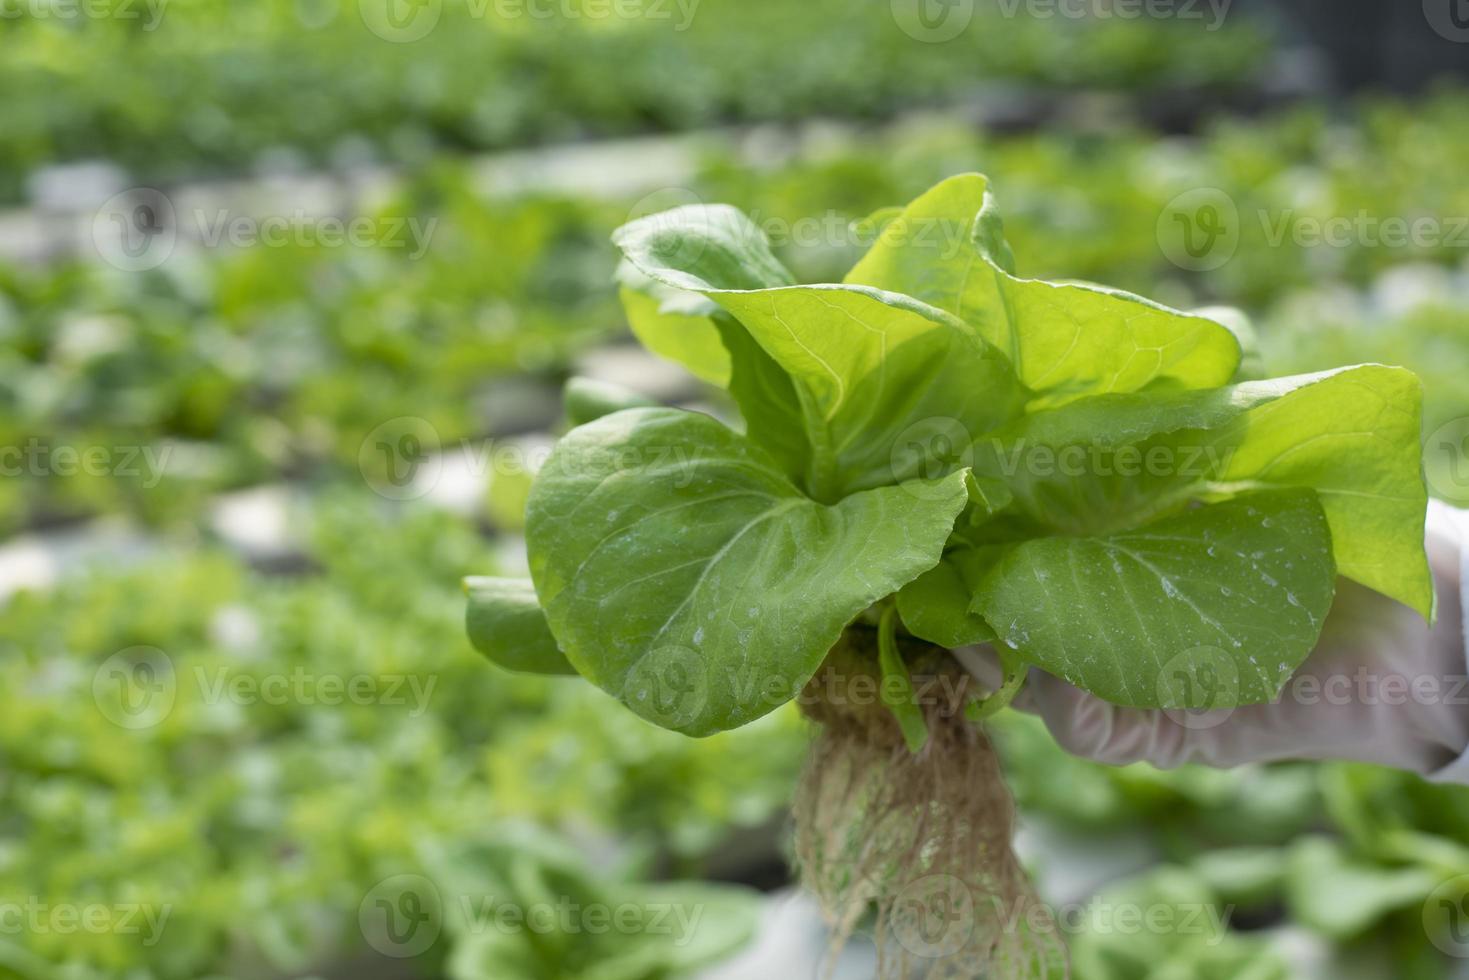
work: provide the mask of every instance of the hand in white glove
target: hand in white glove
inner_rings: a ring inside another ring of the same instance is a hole
[[[1469,750],[1469,687],[1462,586],[1469,545],[1469,515],[1435,503],[1429,509],[1427,548],[1439,595],[1439,618],[1431,628],[1410,608],[1343,580],[1318,647],[1274,703],[1200,712],[1131,709],[1110,704],[1038,669],[1033,668],[1013,706],[1039,715],[1059,744],[1074,754],[1116,766],[1144,760],[1163,769],[1194,762],[1220,767],[1288,759],[1337,759],[1377,763],[1469,784],[1469,760],[1454,766]],[[1002,675],[993,649],[969,646],[954,654],[987,688],[996,689]]]

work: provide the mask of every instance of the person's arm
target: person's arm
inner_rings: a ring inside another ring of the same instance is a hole
[[[1434,502],[1428,514],[1427,548],[1439,595],[1438,620],[1430,627],[1412,609],[1344,580],[1318,647],[1273,703],[1204,712],[1138,710],[1109,704],[1035,668],[1014,705],[1039,715],[1059,743],[1070,752],[1111,765],[1145,761],[1164,769],[1194,762],[1220,767],[1289,759],[1333,759],[1372,762],[1416,772],[1434,780],[1469,784],[1469,658],[1464,611],[1469,583],[1469,514]],[[993,650],[973,646],[954,653],[984,684],[993,685],[999,675]]]

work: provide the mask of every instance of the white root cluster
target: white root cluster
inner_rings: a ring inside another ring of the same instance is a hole
[[[832,655],[802,702],[818,729],[796,796],[796,855],[805,884],[820,901],[833,927],[831,962],[858,929],[871,929],[878,947],[880,980],[969,980],[973,978],[1065,978],[1069,973],[1064,945],[1048,909],[1039,901],[1013,850],[1014,807],[995,752],[984,732],[963,715],[963,696],[922,704],[929,730],[928,743],[916,754],[909,749],[891,712],[881,703],[859,703],[850,679],[867,674],[862,690],[871,692],[871,660],[857,648],[861,640],[849,637]],[[947,656],[932,658],[934,669],[947,672],[945,688],[963,692],[972,681]]]

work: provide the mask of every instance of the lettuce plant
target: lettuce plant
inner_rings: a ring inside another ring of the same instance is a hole
[[[531,487],[526,523],[532,583],[471,580],[470,632],[483,652],[510,668],[579,673],[655,724],[698,737],[741,726],[794,698],[829,731],[854,726],[864,745],[899,738],[920,768],[942,753],[989,752],[973,723],[1002,706],[1034,666],[1120,705],[1172,709],[1218,708],[1270,700],[1315,646],[1340,574],[1432,615],[1433,591],[1422,544],[1426,499],[1420,459],[1420,384],[1409,371],[1374,364],[1276,380],[1257,379],[1247,329],[1234,314],[1187,314],[1111,288],[1019,278],[985,177],[965,174],[867,222],[876,242],[840,284],[798,285],[752,222],[730,206],[690,206],[636,221],[617,231],[625,309],[645,345],[728,390],[743,424],[641,403],[582,385],[569,400],[578,425],[561,440]],[[974,819],[893,830],[945,792],[943,781],[912,780],[910,799],[892,799],[870,776],[848,801],[868,846],[859,871],[823,870],[831,897],[890,910],[893,891],[934,872],[934,842]],[[1008,669],[1002,689],[979,693],[945,651],[988,642]],[[840,865],[854,833],[828,826],[801,855],[808,863]],[[1009,833],[1004,803],[996,796],[938,801],[974,812]],[[878,680],[881,711],[859,711],[850,678]],[[989,895],[1014,893],[993,864],[982,875],[957,875]],[[996,949],[977,940],[932,957],[976,964]],[[957,701],[920,697],[933,678],[961,679]],[[879,765],[886,788],[904,779],[898,763]],[[819,753],[821,769],[840,768],[841,753]],[[987,859],[959,856],[950,872]],[[849,930],[856,915],[834,912]]]
[[[453,944],[442,974],[451,980],[538,980],[549,976],[567,980],[664,980],[691,975],[730,956],[749,941],[757,924],[758,906],[755,894],[740,888],[703,883],[644,884],[589,872],[583,855],[560,840],[512,825],[496,828],[494,836],[426,847],[425,859],[442,901],[443,924]]]

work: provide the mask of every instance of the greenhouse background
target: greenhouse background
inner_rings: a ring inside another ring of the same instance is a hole
[[[1243,0],[0,0],[0,913],[0,979],[370,978],[496,980],[817,977],[824,932],[789,870],[789,799],[809,736],[793,705],[738,731],[696,741],[651,727],[587,684],[510,674],[488,665],[464,639],[464,575],[525,571],[522,513],[531,476],[564,423],[560,387],[573,374],[619,383],[670,404],[709,406],[719,394],[635,346],[618,302],[611,231],[632,218],[689,202],[729,202],[751,214],[801,281],[838,281],[867,245],[853,223],[964,170],[992,177],[1022,274],[1099,281],[1185,308],[1234,304],[1253,317],[1262,360],[1275,375],[1368,361],[1407,365],[1425,380],[1427,481],[1434,496],[1469,507],[1469,11],[1459,1],[1283,3]],[[1066,928],[1080,978],[1469,978],[1469,968],[1424,925],[1440,883],[1469,872],[1469,791],[1366,765],[1291,763],[1228,770],[1101,767],[1066,755],[1035,719],[1009,711],[995,727],[1022,817],[1021,851]],[[573,916],[540,931],[489,926],[497,903],[532,908],[547,895],[643,912],[684,895],[710,917],[693,942],[675,929],[590,929]],[[1122,929],[1108,910],[1159,907],[1229,911],[1197,929]],[[872,950],[856,943],[836,975],[870,977]]]

